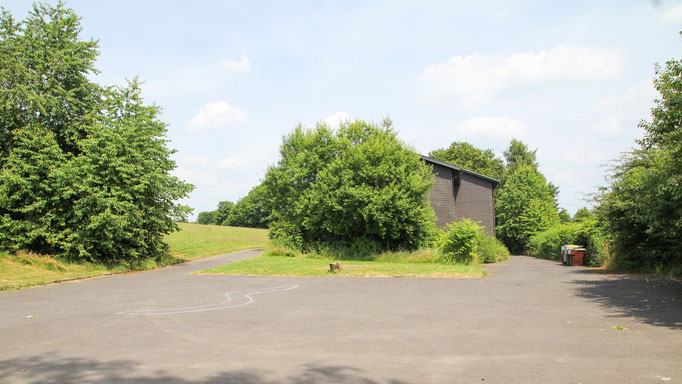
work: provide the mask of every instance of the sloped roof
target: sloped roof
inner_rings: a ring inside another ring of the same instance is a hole
[[[471,175],[492,182],[497,187],[502,183],[498,180],[469,170],[444,162],[422,155],[420,155],[423,161],[431,163],[436,164]]]

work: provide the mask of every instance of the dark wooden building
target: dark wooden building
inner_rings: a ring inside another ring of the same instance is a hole
[[[464,218],[469,218],[483,226],[490,235],[495,236],[495,215],[493,190],[500,185],[500,181],[459,167],[424,156],[421,159],[427,164],[432,166],[435,179],[429,198],[431,204],[438,218],[437,223],[440,228],[454,221],[458,221]]]

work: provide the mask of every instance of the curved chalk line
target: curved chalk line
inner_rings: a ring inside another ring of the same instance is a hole
[[[225,294],[225,300],[218,303],[199,306],[149,310],[137,310],[118,312],[117,315],[165,315],[211,311],[239,307],[248,305],[254,302],[256,300],[250,295],[272,292],[278,292],[290,290],[298,288],[298,285],[284,285],[278,287],[256,290],[252,289],[250,290],[230,291]],[[244,303],[228,305],[232,300],[232,295],[241,292],[246,292],[243,296],[249,299]]]

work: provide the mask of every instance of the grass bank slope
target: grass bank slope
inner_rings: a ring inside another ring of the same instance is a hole
[[[113,268],[102,265],[89,263],[71,263],[59,260],[46,255],[38,255],[29,253],[19,252],[13,255],[0,254],[0,291],[5,290],[15,290],[31,286],[47,284],[53,282],[85,277],[91,277],[120,272],[124,272],[125,268]]]
[[[15,290],[27,287],[76,278],[93,277],[136,270],[153,269],[167,264],[158,264],[152,260],[132,268],[119,266],[115,267],[89,263],[72,263],[45,255],[38,255],[21,252],[11,255],[0,253],[0,291],[7,290]],[[184,223],[179,223],[180,231],[167,235],[166,240],[170,247],[170,252],[173,257],[172,261],[185,261],[250,249],[265,247],[268,241],[267,230],[262,229],[242,228]]]

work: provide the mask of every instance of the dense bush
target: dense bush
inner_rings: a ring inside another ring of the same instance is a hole
[[[597,198],[598,206],[595,213],[609,234],[617,266],[624,269],[675,273],[682,271],[682,249],[681,245],[682,223],[682,101],[682,60],[672,60],[667,62],[664,68],[657,67],[654,84],[660,95],[654,102],[650,121],[643,121],[640,125],[644,130],[645,136],[634,151],[624,154],[613,168],[609,178],[609,185],[603,189]]]
[[[79,41],[80,25],[78,17],[60,2],[56,7],[36,4],[25,22],[16,22],[5,9],[0,16],[0,164],[0,250],[11,251],[22,250],[80,260],[114,263],[135,263],[150,258],[160,258],[168,255],[163,236],[178,228],[174,220],[182,220],[190,209],[174,203],[193,188],[169,174],[175,167],[166,144],[166,125],[157,119],[159,107],[143,105],[138,80],[133,80],[125,87],[102,87],[87,79],[93,73],[98,43]]]
[[[469,219],[463,219],[463,220],[449,224],[443,229],[437,240],[436,245],[441,254],[441,261],[448,264],[459,263],[467,264],[474,263],[494,263],[507,260],[509,256],[509,252],[502,242],[486,233],[484,229],[475,222]]]
[[[477,252],[478,246],[478,240],[481,229],[479,225],[470,219],[464,219],[460,221],[448,224],[438,239],[438,247],[443,254],[443,262],[450,264],[458,263],[465,264],[469,264],[478,262]]]
[[[533,256],[556,260],[561,260],[561,256],[560,252],[561,246],[571,244],[580,245],[586,248],[585,263],[592,266],[601,266],[608,259],[608,250],[605,239],[595,220],[584,220],[579,222],[559,224],[532,236],[529,241],[528,251]]]
[[[433,181],[431,170],[421,162],[420,157],[399,140],[389,121],[385,120],[381,126],[361,121],[345,123],[335,132],[320,123],[315,129],[307,130],[300,126],[284,138],[280,151],[281,158],[277,164],[269,169],[263,183],[273,207],[273,221],[270,226],[270,235],[300,249],[323,247],[339,248],[354,247],[361,253],[384,250],[417,249],[431,239],[435,232],[435,217],[427,198]]]
[[[509,256],[509,252],[502,242],[494,237],[487,235],[484,231],[480,231],[478,238],[477,250],[476,251],[479,263],[494,263],[508,260]]]

